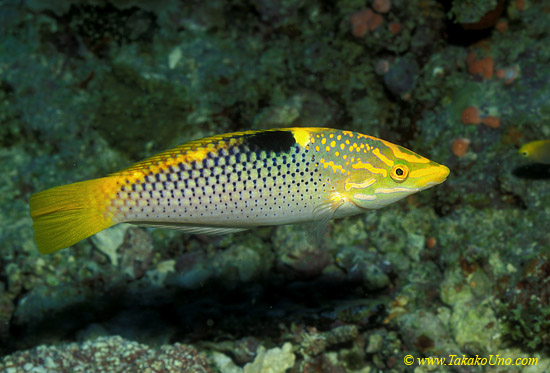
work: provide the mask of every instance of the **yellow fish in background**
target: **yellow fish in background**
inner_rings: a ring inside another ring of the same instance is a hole
[[[156,155],[106,177],[56,187],[31,195],[30,208],[37,246],[41,253],[51,253],[70,246],[100,231],[119,223],[175,229],[197,234],[220,234],[244,230],[254,227],[309,222],[316,222],[318,232],[322,232],[330,219],[349,216],[388,205],[410,195],[443,182],[449,174],[449,169],[402,147],[377,138],[353,132],[324,128],[287,128],[224,134],[190,142]]]
[[[550,164],[550,140],[538,140],[522,145],[519,150],[519,154],[528,159],[534,162],[545,164]]]

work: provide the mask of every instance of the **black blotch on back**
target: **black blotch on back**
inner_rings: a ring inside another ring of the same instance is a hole
[[[270,131],[266,132],[262,132],[255,134],[243,136],[243,141],[242,145],[249,147],[253,151],[259,151],[263,150],[267,152],[272,151],[278,153],[285,152],[289,152],[296,143],[293,134],[289,131]]]

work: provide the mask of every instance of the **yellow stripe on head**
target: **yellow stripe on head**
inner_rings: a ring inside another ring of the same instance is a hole
[[[345,190],[348,191],[352,189],[352,188],[359,189],[364,189],[370,186],[376,182],[376,179],[372,178],[367,180],[366,181],[361,183],[347,182],[345,184]]]
[[[438,172],[441,167],[442,166],[437,165],[437,166],[430,167],[426,167],[414,170],[415,171],[410,172],[409,177],[412,178],[419,178],[431,175],[437,172]]]
[[[384,177],[387,177],[387,170],[382,168],[377,168],[372,165],[373,164],[368,163],[364,163],[360,161],[356,161],[358,162],[352,165],[353,170],[354,169],[365,169],[369,171],[374,174],[380,174]]]
[[[415,153],[407,149],[397,145],[391,143],[384,140],[380,140],[383,144],[390,148],[393,154],[396,158],[404,160],[408,162],[415,163],[429,163],[430,160]]]
[[[393,167],[394,163],[394,161],[388,158],[380,152],[379,148],[375,148],[372,152],[373,156],[374,155],[389,167]]]

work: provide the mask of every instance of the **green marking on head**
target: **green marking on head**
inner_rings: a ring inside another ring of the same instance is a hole
[[[405,148],[381,140],[367,156],[355,161],[351,166],[355,170],[346,181],[345,188],[351,201],[361,208],[374,209],[383,207],[420,191],[441,183],[445,181],[450,172],[448,168],[421,156]]]

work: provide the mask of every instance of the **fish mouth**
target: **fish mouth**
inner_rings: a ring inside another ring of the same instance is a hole
[[[435,171],[425,176],[425,178],[426,182],[422,185],[419,187],[423,189],[431,187],[439,184],[445,181],[450,173],[450,169],[447,167],[443,165],[437,165],[439,166],[432,169]]]

